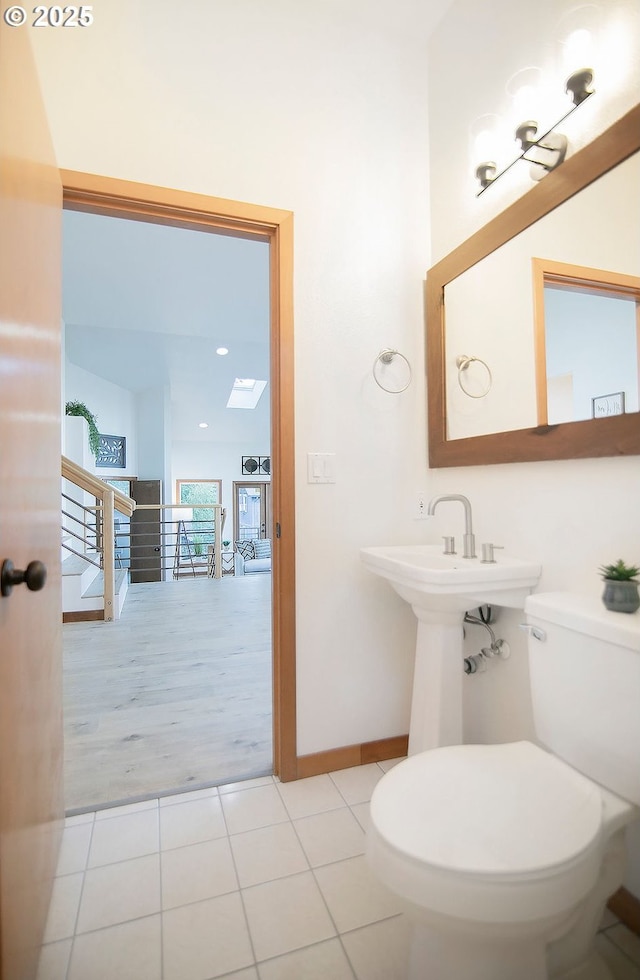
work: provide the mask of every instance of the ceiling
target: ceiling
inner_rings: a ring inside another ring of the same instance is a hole
[[[217,440],[221,432],[228,432],[231,417],[254,415],[246,410],[225,408],[235,378],[269,379],[269,247],[267,243],[137,221],[70,211],[63,211],[63,318],[65,322],[65,354],[71,363],[134,393],[168,385],[172,403],[172,438],[179,440],[204,439]],[[268,411],[268,387],[255,411]],[[230,350],[226,357],[215,354],[220,345]],[[197,428],[201,420],[210,423],[206,431]]]

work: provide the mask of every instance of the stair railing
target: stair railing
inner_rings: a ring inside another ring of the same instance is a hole
[[[121,538],[128,539],[133,571],[143,574],[150,571],[165,579],[171,575],[175,580],[183,576],[196,577],[201,574],[216,579],[222,578],[222,541],[227,510],[219,504],[137,504],[136,511],[142,518],[137,528],[131,526],[129,532],[121,532]],[[157,541],[158,558],[145,566],[144,556],[146,539],[151,533]],[[193,519],[192,512],[194,508],[210,516]],[[150,518],[149,524],[143,520],[148,511]]]
[[[63,455],[61,461],[61,476],[72,484],[95,497],[98,503],[95,507],[88,507],[63,493],[63,498],[72,502],[74,507],[79,508],[85,517],[84,521],[62,509],[63,514],[75,522],[75,527],[81,526],[85,530],[80,533],[63,524],[63,533],[71,536],[82,543],[84,550],[80,553],[63,540],[63,547],[70,552],[79,556],[102,569],[104,580],[104,620],[110,622],[119,619],[118,604],[115,599],[115,547],[114,516],[115,510],[130,518],[136,506],[134,499],[125,495]],[[90,524],[86,517],[89,513],[95,513],[95,525]],[[98,562],[87,555],[92,552],[99,555]]]
[[[95,553],[100,557],[102,553],[99,532],[96,522],[95,506],[89,507],[68,494],[62,492],[62,518],[63,546],[65,550],[83,559],[98,568],[102,567],[101,561],[94,560],[91,556]],[[74,539],[74,547],[64,537]],[[65,509],[66,505],[70,509]]]

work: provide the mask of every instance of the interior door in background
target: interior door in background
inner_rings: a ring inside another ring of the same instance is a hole
[[[9,560],[22,571],[35,559],[45,564],[48,578],[40,591],[30,591],[25,584],[15,585],[0,601],[0,980],[34,980],[57,860],[63,813],[62,761],[62,647],[60,549],[60,427],[61,221],[62,191],[26,30],[9,27],[0,20],[0,326],[0,563]]]
[[[269,482],[247,481],[233,483],[234,499],[234,540],[246,540],[271,537],[271,486]]]
[[[130,583],[157,582],[162,581],[163,576],[162,565],[162,529],[160,509],[135,509],[130,520]],[[161,505],[161,480],[139,480],[131,481],[131,495],[138,505]]]

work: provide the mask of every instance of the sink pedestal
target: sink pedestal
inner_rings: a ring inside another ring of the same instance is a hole
[[[463,614],[457,611],[447,613],[435,612],[413,605],[413,609],[418,621],[408,751],[409,755],[439,746],[462,744],[462,703],[464,671],[462,654],[463,632]]]
[[[386,579],[398,595],[411,605],[418,621],[409,740],[409,754],[451,744],[462,744],[462,705],[464,672],[463,649],[463,622],[465,612],[487,603],[522,609],[527,596],[539,581],[541,565],[502,555],[499,562],[486,562],[442,553],[437,545],[400,545],[360,549],[361,560],[370,571]]]

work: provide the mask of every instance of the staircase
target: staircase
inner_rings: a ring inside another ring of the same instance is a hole
[[[143,558],[151,551],[153,574],[169,577],[171,570],[170,562],[158,565],[156,551],[162,555],[174,550],[173,577],[207,575],[215,580],[222,577],[222,538],[226,510],[219,504],[198,504],[198,509],[211,512],[211,519],[185,520],[182,516],[165,521],[164,514],[176,510],[181,514],[194,508],[188,504],[139,503],[62,455],[61,527],[63,623],[96,620],[111,622],[119,619],[129,586],[129,565],[133,554],[137,559],[135,573],[144,570]],[[135,535],[131,518],[134,512],[161,512],[152,522],[141,519]],[[149,546],[149,526],[160,529]],[[137,578],[133,581],[162,581],[158,577]],[[117,513],[130,520],[124,526]]]
[[[119,619],[129,585],[129,570],[121,567],[115,545],[114,511],[130,517],[135,507],[135,502],[64,456],[61,461],[62,489],[62,608],[63,622],[98,620],[111,621]]]
[[[64,623],[104,619],[104,572],[97,568],[94,562],[72,553],[62,560],[62,603]],[[115,618],[119,618],[125,601],[129,583],[128,568],[116,568],[114,594]]]

